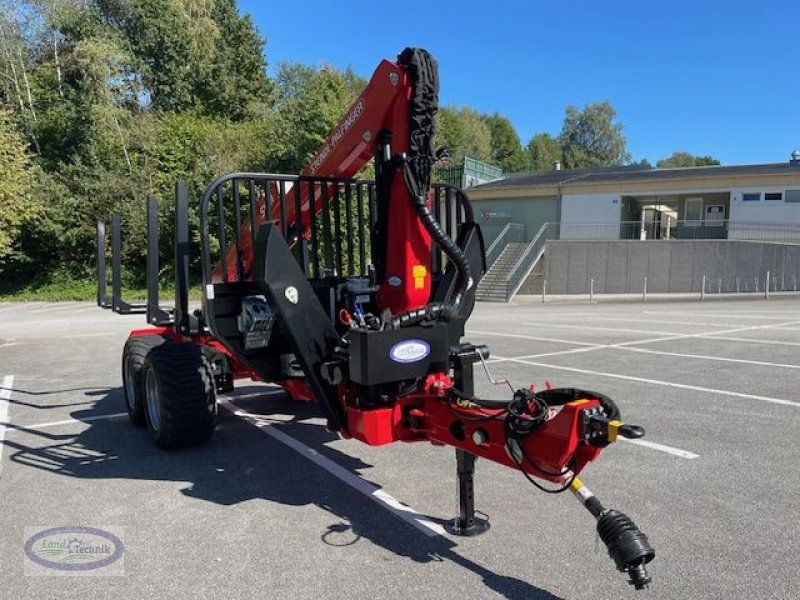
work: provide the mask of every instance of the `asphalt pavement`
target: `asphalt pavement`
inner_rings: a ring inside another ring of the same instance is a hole
[[[397,444],[377,449],[327,433],[314,405],[292,403],[275,387],[243,381],[223,401],[218,428],[208,445],[183,451],[161,452],[124,415],[119,359],[128,330],[145,325],[141,316],[118,316],[85,302],[4,304],[0,306],[0,596],[14,600],[64,597],[121,598],[415,598],[606,599],[637,596],[596,539],[593,519],[570,494],[551,496],[537,491],[516,471],[482,460],[476,467],[476,506],[490,517],[491,531],[476,538],[457,538],[440,529],[458,510],[454,451],[425,444]],[[608,448],[581,476],[604,504],[629,514],[649,537],[658,554],[651,569],[655,582],[645,597],[657,599],[795,599],[800,597],[800,485],[795,474],[800,463],[800,298],[654,302],[540,303],[537,298],[520,298],[511,305],[480,303],[468,325],[468,340],[491,346],[490,373],[519,387],[531,384],[582,387],[608,394],[620,405],[625,420],[646,427],[645,443],[620,442]],[[31,529],[74,525],[114,529],[125,544],[122,575],[33,576],[26,573],[23,547]],[[480,368],[475,374],[478,393],[504,397],[508,389],[490,384]]]

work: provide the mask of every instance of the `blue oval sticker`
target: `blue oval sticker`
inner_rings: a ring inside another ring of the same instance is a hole
[[[124,546],[118,536],[98,528],[78,526],[66,526],[48,529],[37,533],[27,540],[24,547],[25,554],[32,562],[47,568],[64,571],[85,571],[97,569],[110,565],[122,557]]]
[[[422,340],[416,339],[412,339],[399,342],[392,346],[389,352],[390,359],[399,363],[412,363],[420,361],[430,354],[430,347],[428,343]]]

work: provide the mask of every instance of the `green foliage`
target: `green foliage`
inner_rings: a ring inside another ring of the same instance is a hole
[[[276,79],[276,118],[277,138],[283,142],[279,147],[272,148],[274,155],[270,163],[275,171],[290,173],[298,173],[320,147],[330,132],[339,122],[348,108],[367,83],[350,72],[343,73],[329,66],[315,68],[299,64],[281,64]]]
[[[26,144],[14,127],[9,112],[0,110],[0,267],[13,254],[15,239],[24,225],[33,220],[40,214],[41,208],[32,195],[37,170],[31,163]]]
[[[670,157],[657,161],[657,168],[664,168],[691,167],[702,166],[709,166],[720,165],[720,161],[710,156],[697,156],[684,151],[676,151]]]
[[[532,137],[527,146],[528,159],[529,169],[533,171],[545,171],[555,169],[555,163],[562,161],[562,155],[561,148],[557,139],[546,133],[537,133]]]
[[[518,134],[507,117],[495,113],[482,118],[489,130],[492,162],[501,167],[506,172],[515,172],[524,170],[526,166],[526,159]]]
[[[113,212],[122,216],[124,283],[133,290],[143,286],[145,258],[145,195],[158,198],[162,232],[172,231],[174,218],[172,200],[175,181],[182,181],[196,200],[215,176],[238,170],[297,173],[305,166],[367,83],[351,70],[283,63],[274,79],[267,77],[263,40],[249,16],[240,14],[233,0],[0,0],[0,187],[0,294],[16,298],[91,298],[94,288],[80,283],[93,278],[96,218],[108,221]],[[550,167],[561,154],[555,139],[536,135],[526,151],[508,119],[500,114],[482,115],[468,107],[446,106],[437,115],[437,145],[450,148],[455,163],[469,157],[499,165],[506,171]],[[578,142],[563,134],[571,152],[587,144],[585,130],[601,141],[607,132],[589,107],[575,119]],[[190,204],[190,227],[197,232],[197,202]],[[171,255],[170,235],[163,235],[162,257]],[[191,255],[198,258],[196,232]],[[169,282],[169,260],[161,277]],[[584,153],[597,158],[594,146]],[[361,174],[371,177],[371,164]]]
[[[462,163],[465,157],[469,157],[490,163],[493,159],[492,150],[491,131],[481,115],[471,108],[467,107],[443,106],[439,110],[436,117],[436,146],[447,147],[451,155],[451,161],[456,164]]]
[[[564,124],[559,139],[565,168],[576,168],[621,165],[629,161],[630,157],[626,149],[626,141],[622,133],[622,125],[616,121],[616,111],[610,103],[606,101],[586,105],[582,111],[571,105],[566,108]]]

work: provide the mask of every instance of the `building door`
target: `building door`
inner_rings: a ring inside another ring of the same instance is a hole
[[[702,225],[703,213],[703,197],[694,197],[692,198],[686,198],[685,203],[685,209],[684,220],[686,226],[697,227]]]

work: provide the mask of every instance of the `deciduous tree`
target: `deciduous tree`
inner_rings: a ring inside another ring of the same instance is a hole
[[[720,161],[708,155],[704,156],[699,156],[683,151],[676,151],[670,156],[657,162],[657,168],[664,168],[689,167],[719,165]]]
[[[503,168],[504,172],[515,172],[523,170],[526,166],[525,157],[518,134],[508,118],[498,113],[482,117],[490,131],[491,161]]]
[[[555,163],[562,161],[562,157],[561,148],[557,139],[546,133],[537,133],[532,138],[527,145],[528,161],[528,169],[534,171],[543,171],[555,169]]]
[[[564,123],[559,139],[565,168],[573,168],[623,165],[631,159],[626,148],[626,140],[622,133],[623,125],[616,120],[617,112],[608,101],[587,104],[582,110],[570,105],[566,108]]]

